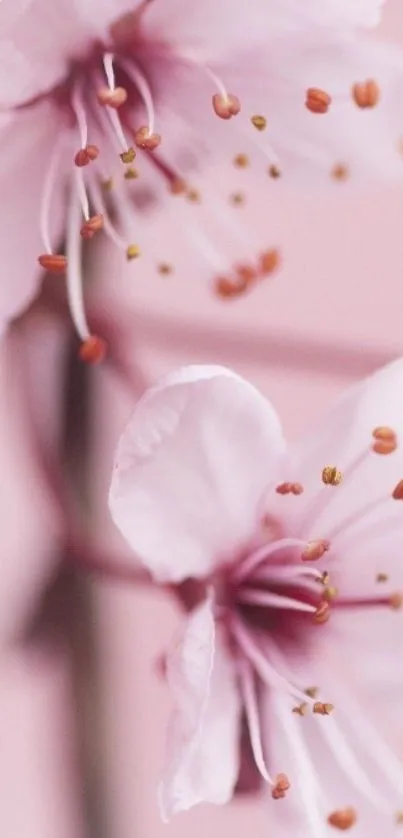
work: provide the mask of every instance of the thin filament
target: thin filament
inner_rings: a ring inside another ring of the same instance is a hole
[[[133,81],[143,102],[146,110],[148,127],[150,133],[154,133],[155,121],[155,110],[151,90],[147,80],[139,68],[131,63],[122,62],[122,65],[127,74]]]
[[[304,612],[315,613],[316,607],[307,603],[279,594],[246,588],[242,588],[238,593],[237,598],[238,602],[260,605],[265,607],[274,608]]]
[[[68,303],[72,319],[78,334],[83,342],[89,338],[90,333],[86,319],[84,307],[81,266],[81,258],[80,213],[81,209],[78,195],[76,189],[72,188],[70,196],[70,205],[68,211],[67,240],[67,285]]]
[[[271,785],[275,785],[267,769],[265,762],[262,745],[261,728],[259,718],[259,713],[256,696],[256,691],[253,671],[247,661],[243,659],[240,663],[240,681],[246,714],[253,754],[256,765],[263,779]]]
[[[71,102],[77,122],[80,138],[81,148],[86,148],[88,141],[88,126],[85,109],[83,104],[82,93],[82,85],[76,84],[73,91]]]

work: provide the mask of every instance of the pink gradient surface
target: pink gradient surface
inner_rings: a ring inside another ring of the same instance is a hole
[[[209,294],[208,289],[174,278],[125,282],[124,305],[133,315],[133,338],[130,351],[147,383],[181,363],[212,361],[229,365],[253,381],[273,401],[291,437],[303,430],[343,387],[402,351],[403,271],[403,196],[399,190],[378,188],[354,193],[335,183],[332,193],[290,194],[273,199],[268,226],[270,242],[278,243],[284,255],[283,271],[243,301],[222,304]],[[160,593],[131,589],[117,582],[91,581],[96,686],[86,720],[94,724],[93,764],[98,790],[97,804],[104,826],[89,838],[200,838],[221,836],[265,838],[271,830],[266,799],[236,802],[228,808],[202,807],[163,826],[156,803],[156,787],[163,759],[165,730],[170,706],[169,695],[154,666],[176,627],[180,615]],[[12,838],[85,838],[81,811],[83,788],[74,766],[71,664],[61,650],[21,651],[6,620],[0,662],[0,834]],[[108,517],[106,498],[115,443],[138,393],[124,395],[116,382],[97,374],[97,431],[94,439],[93,482],[97,503],[93,521],[96,541],[104,550],[126,550]],[[403,41],[403,13],[400,0],[390,0],[384,30],[390,39]],[[6,601],[16,588],[17,559],[3,551],[7,572]],[[36,538],[37,515],[20,523],[27,541]],[[403,747],[403,727],[394,734]]]

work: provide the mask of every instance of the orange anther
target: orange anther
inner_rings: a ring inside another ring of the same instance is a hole
[[[97,364],[103,360],[107,351],[107,344],[105,340],[95,335],[92,335],[82,343],[79,350],[79,358],[84,362],[91,364]]]
[[[321,89],[312,87],[307,89],[305,104],[308,110],[312,112],[312,113],[323,114],[327,112],[331,103],[331,97],[327,92]]]
[[[67,259],[64,255],[58,254],[43,254],[38,257],[38,261],[41,266],[46,270],[52,273],[62,273],[66,270],[67,266]]]
[[[220,118],[227,120],[238,114],[241,108],[240,102],[238,98],[232,94],[223,95],[223,94],[216,93],[212,98],[213,109]]]
[[[126,89],[122,87],[117,87],[112,90],[108,87],[104,87],[97,92],[97,98],[100,105],[107,106],[117,110],[120,107],[126,102],[128,95]]]

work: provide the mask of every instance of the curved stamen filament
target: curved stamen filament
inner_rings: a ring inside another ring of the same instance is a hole
[[[308,603],[302,602],[296,599],[278,594],[260,590],[256,590],[251,588],[241,588],[237,595],[237,601],[242,603],[259,605],[273,608],[290,610],[313,613],[316,613],[316,607]]]
[[[118,143],[117,148],[122,152],[129,152],[129,146],[123,129],[122,124],[117,112],[114,108],[106,108],[107,113],[104,113],[104,108],[99,109],[99,116],[104,126],[109,128],[108,133],[112,133],[116,145],[116,139]],[[112,54],[108,53],[104,57],[104,65],[109,85],[110,87],[110,79],[113,78],[113,85],[114,83],[113,58]],[[97,88],[102,88],[102,78],[98,73],[93,75]],[[110,57],[110,61],[106,61],[106,67],[105,64],[105,59],[108,55]],[[109,88],[113,91],[114,87]],[[111,72],[113,76],[109,76]],[[112,132],[110,130],[112,127]]]
[[[77,122],[80,139],[81,148],[85,149],[88,143],[88,125],[82,95],[82,84],[76,84],[73,90],[71,101],[71,103]]]
[[[150,134],[154,133],[155,123],[155,111],[151,89],[146,78],[138,67],[131,62],[122,62],[122,66],[127,74],[133,81],[143,102],[146,111],[148,127]]]
[[[304,702],[310,701],[309,697],[293,685],[277,671],[254,640],[239,618],[234,617],[232,624],[232,633],[242,652],[250,663],[254,668],[263,682],[269,686],[279,690]]]
[[[108,84],[111,91],[115,91],[115,84],[114,59],[114,55],[110,52],[106,52],[103,56],[103,65]]]
[[[70,196],[70,204],[68,210],[67,239],[67,255],[68,259],[67,268],[67,291],[69,308],[73,322],[78,334],[83,342],[90,338],[90,333],[85,314],[83,295],[81,264],[80,212],[81,210],[79,197],[76,189],[72,188]]]
[[[322,798],[321,786],[315,771],[303,738],[300,725],[296,723],[294,716],[286,709],[280,696],[274,695],[272,699],[275,715],[280,720],[282,728],[288,740],[291,752],[296,761],[301,795],[309,825],[309,834],[314,838],[324,838],[326,833],[325,822],[320,813],[317,801]]]
[[[90,193],[92,201],[98,213],[103,214],[104,224],[104,230],[106,234],[120,250],[127,251],[128,244],[120,235],[111,222],[105,202],[103,197],[101,188],[98,182],[94,179],[90,185]]]
[[[234,572],[233,577],[236,582],[240,582],[252,573],[255,568],[269,557],[278,551],[290,548],[298,548],[303,549],[307,546],[307,542],[297,538],[283,538],[263,546],[248,556],[246,560],[242,562]]]
[[[256,696],[256,690],[254,682],[254,675],[253,670],[246,660],[242,659],[239,663],[240,685],[244,703],[252,750],[256,765],[261,775],[265,781],[274,786],[275,784],[268,771],[265,762],[262,744],[261,727],[259,719],[259,713]]]
[[[90,216],[89,203],[87,194],[85,186],[84,177],[81,169],[76,168],[75,172],[77,192],[83,215],[85,220],[88,221]]]

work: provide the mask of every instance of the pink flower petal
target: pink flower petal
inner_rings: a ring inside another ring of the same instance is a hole
[[[361,577],[361,583],[365,582],[365,573],[370,574],[373,581],[377,554],[379,571],[399,569],[400,554],[403,532],[402,502],[392,498],[393,490],[403,476],[403,359],[399,359],[350,389],[324,421],[319,429],[314,429],[307,438],[291,449],[291,460],[294,456],[295,479],[301,480],[306,490],[301,497],[293,524],[307,537],[326,537],[333,543],[336,559],[343,562],[342,577],[346,583],[348,574]],[[372,452],[372,431],[379,426],[388,426],[396,432],[399,444],[396,451],[385,456]],[[335,465],[344,476],[339,486],[323,485],[321,475],[325,465]]]
[[[220,559],[231,559],[254,534],[262,493],[275,476],[284,445],[279,421],[273,409],[253,387],[237,375],[222,367],[191,366],[169,376],[140,401],[120,440],[110,491],[110,508],[116,524],[133,549],[159,580],[177,582],[191,576],[207,576]]]
[[[175,650],[168,659],[167,678],[172,690],[175,706],[168,733],[168,749],[167,762],[160,788],[160,804],[162,816],[166,821],[175,813],[188,809],[200,802],[223,804],[231,798],[238,774],[239,764],[238,740],[239,728],[239,700],[232,663],[224,646],[215,635],[215,627],[211,603],[208,599],[192,613]]]
[[[42,273],[37,261],[38,255],[43,252],[44,246],[41,240],[38,217],[43,184],[55,137],[54,127],[50,121],[51,111],[48,104],[44,103],[34,109],[20,112],[0,134],[0,169],[3,212],[0,236],[0,263],[4,266],[5,278],[0,285],[0,333],[8,321],[20,313],[29,303],[36,293]],[[60,230],[59,212],[61,207],[62,183],[58,195],[56,183],[56,191],[52,205],[51,227],[54,231],[54,242],[58,241]]]

